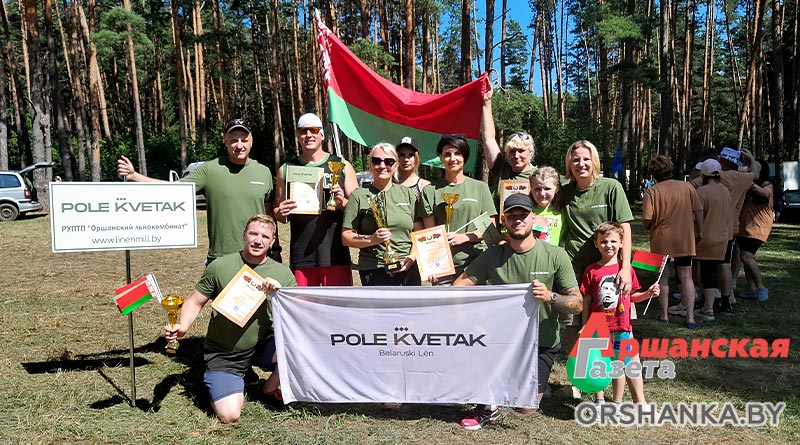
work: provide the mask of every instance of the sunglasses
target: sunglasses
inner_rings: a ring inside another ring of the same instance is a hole
[[[392,168],[398,160],[391,158],[387,158],[371,157],[371,161],[372,165],[377,166],[379,166],[382,162],[387,168]]]
[[[303,128],[298,128],[298,130],[299,134],[304,135],[308,132],[311,132],[311,134],[316,135],[320,133],[321,129],[318,127],[301,127]]]
[[[529,133],[525,132],[513,132],[509,137],[509,139],[516,137],[517,137],[525,141],[532,139],[531,135]]]

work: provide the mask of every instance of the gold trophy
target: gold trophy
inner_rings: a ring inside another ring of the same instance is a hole
[[[331,188],[338,183],[341,172],[344,170],[345,164],[342,162],[332,161],[328,161],[327,164],[332,173],[332,177]],[[331,193],[328,201],[326,204],[326,210],[333,211],[337,209],[333,194]]]
[[[166,309],[169,323],[173,327],[178,323],[178,313],[184,302],[184,298],[180,296],[171,294],[164,297],[161,302],[163,307]],[[179,347],[179,343],[176,339],[167,343],[165,349],[168,354],[176,354]]]
[[[446,210],[446,228],[449,232],[449,228],[454,210],[453,206],[458,200],[460,196],[459,194],[449,193],[442,193],[442,198],[446,205],[445,212]]]
[[[378,199],[368,198],[372,213],[378,228],[386,228],[388,222],[386,217],[385,196],[385,192],[380,192]],[[390,244],[390,240],[384,241],[385,247],[383,258],[384,267],[388,273],[392,273],[401,268],[401,262],[396,251],[393,250]]]

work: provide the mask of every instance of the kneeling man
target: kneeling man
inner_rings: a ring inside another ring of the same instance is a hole
[[[215,310],[212,312],[204,347],[204,359],[206,366],[204,381],[208,389],[214,412],[223,423],[232,423],[239,419],[244,400],[244,374],[253,365],[264,367],[274,363],[274,342],[270,341],[272,330],[270,303],[268,298],[255,313],[245,327],[240,327]],[[184,303],[178,323],[173,327],[165,326],[167,341],[184,337],[189,328],[207,303],[217,297],[245,263],[265,279],[263,284],[268,293],[285,286],[296,286],[294,276],[288,267],[277,262],[267,256],[276,236],[276,223],[272,217],[264,215],[255,215],[248,220],[243,234],[244,248],[241,252],[225,255],[208,265],[196,286],[196,290]],[[275,393],[279,384],[277,368],[261,388],[265,394]]]

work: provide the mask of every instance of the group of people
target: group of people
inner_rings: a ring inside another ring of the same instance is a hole
[[[738,296],[765,302],[770,296],[755,258],[756,252],[769,235],[773,220],[773,192],[767,161],[758,160],[747,150],[739,151],[726,148],[718,155],[711,151],[696,167],[698,176],[689,182],[673,180],[673,165],[669,157],[659,155],[650,160],[649,169],[657,183],[643,195],[643,225],[650,233],[650,247],[652,252],[670,256],[680,288],[680,303],[669,306],[668,275],[662,274],[660,298],[661,311],[659,320],[668,324],[670,315],[685,317],[687,328],[697,328],[697,320],[712,322],[717,314],[733,315],[735,278],[744,265],[748,288]]]
[[[419,144],[408,136],[395,145],[384,141],[371,148],[368,161],[373,183],[360,189],[351,163],[322,149],[325,137],[323,122],[314,114],[303,114],[296,123],[297,139],[301,150],[297,165],[322,168],[323,202],[335,201],[335,208],[312,215],[291,212],[297,207],[286,182],[288,162],[277,171],[275,183],[269,169],[250,157],[253,136],[247,120],[233,119],[226,124],[223,141],[228,153],[204,164],[180,180],[196,183],[197,192],[207,195],[209,250],[206,268],[192,296],[185,303],[177,325],[164,327],[167,341],[184,337],[206,303],[214,299],[245,263],[267,279],[263,285],[270,291],[286,286],[352,286],[352,268],[357,269],[362,286],[417,286],[424,279],[437,286],[489,285],[531,283],[531,294],[539,303],[538,398],[547,393],[550,371],[563,342],[570,349],[590,312],[603,312],[617,323],[610,327],[616,339],[631,338],[630,317],[636,313],[632,303],[668,293],[656,284],[642,291],[631,267],[631,210],[620,182],[600,177],[600,156],[595,146],[587,141],[575,141],[565,155],[565,180],[554,167],[532,165],[535,147],[530,133],[512,133],[501,150],[496,140],[489,89],[485,96],[481,124],[484,158],[492,173],[492,185],[468,177],[464,171],[471,153],[465,137],[444,134],[435,148],[444,168],[443,178],[430,182],[419,177]],[[266,303],[243,329],[213,310],[204,345],[205,381],[215,414],[225,423],[235,422],[241,414],[246,386],[250,384],[270,402],[281,402],[270,315]],[[456,273],[443,277],[421,277],[412,248],[410,232],[445,224]],[[504,228],[505,237],[498,243],[487,242],[476,221],[480,216],[498,217],[501,180],[528,179],[531,193],[509,195],[503,201],[503,214],[494,223]],[[480,406],[460,424],[473,430],[498,420],[498,406]],[[290,225],[289,265],[281,264],[276,222]],[[130,161],[123,156],[118,163],[118,174],[132,181],[155,180],[137,173]],[[645,217],[645,225],[657,234],[662,222],[660,204]],[[684,190],[692,206],[688,216],[700,218],[699,192]],[[253,365],[273,370],[268,380],[251,379]],[[387,247],[397,254],[397,264],[390,270],[382,258]],[[629,382],[635,401],[645,403],[640,382]],[[327,161],[343,162],[345,166],[337,183]],[[666,178],[646,193],[647,201],[670,185]],[[674,256],[680,272],[685,265],[676,258],[697,255],[693,249]],[[692,274],[679,274],[688,292]],[[349,248],[358,249],[358,259],[352,266]],[[623,393],[615,382],[614,399],[621,402]],[[445,194],[459,194],[456,203],[445,202]],[[701,219],[694,220],[695,233],[703,233]],[[560,323],[566,324],[566,340],[560,339]],[[375,203],[380,203],[381,215],[376,218]],[[761,289],[760,276],[752,282]],[[454,208],[448,219],[447,205]]]

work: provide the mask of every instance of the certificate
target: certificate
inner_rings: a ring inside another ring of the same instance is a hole
[[[266,298],[266,293],[263,284],[264,279],[248,266],[244,265],[218,296],[213,300],[212,307],[218,312],[240,327],[244,327]]]
[[[501,180],[499,184],[499,192],[500,202],[499,217],[502,219],[504,203],[507,198],[513,194],[519,193],[528,194],[530,193],[530,185],[529,180],[525,179],[520,180]]]
[[[455,274],[455,270],[451,252],[447,240],[447,234],[445,224],[434,227],[410,233],[412,241],[412,250],[415,254],[422,278],[426,279],[431,276],[438,278],[441,277]]]
[[[290,193],[288,197],[296,202],[297,207],[290,212],[293,214],[312,214],[317,215],[321,213],[322,190],[321,180],[323,171],[321,167],[287,166],[286,176],[287,188]]]

